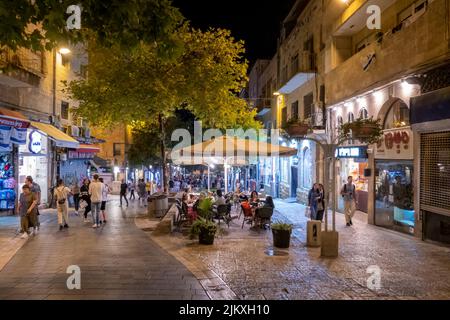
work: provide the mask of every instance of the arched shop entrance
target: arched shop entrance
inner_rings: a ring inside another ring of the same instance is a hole
[[[414,198],[413,192],[414,188],[413,135],[410,127],[409,116],[409,109],[406,103],[398,98],[391,98],[384,104],[380,110],[379,117],[382,121],[383,125],[383,136],[376,146],[374,154],[375,168],[374,179],[375,177],[374,202],[374,222],[376,225],[409,234],[414,234],[415,223]]]

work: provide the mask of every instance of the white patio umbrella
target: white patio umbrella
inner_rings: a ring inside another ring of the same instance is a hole
[[[297,155],[297,150],[293,148],[272,144],[262,141],[258,141],[250,139],[245,139],[234,136],[221,136],[216,138],[173,151],[171,157],[174,162],[178,164],[201,164],[208,163],[208,167],[211,163],[224,165],[225,193],[229,192],[228,191],[227,169],[229,165],[247,165],[251,158],[262,157],[283,157]]]

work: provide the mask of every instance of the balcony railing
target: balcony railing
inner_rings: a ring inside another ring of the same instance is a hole
[[[0,50],[0,59],[2,67],[13,66],[22,69],[35,75],[43,78],[43,57],[41,53],[35,53],[28,49],[22,48],[18,48],[15,52],[10,49],[4,48]]]

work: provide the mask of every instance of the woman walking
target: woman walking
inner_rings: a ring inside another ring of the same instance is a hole
[[[78,184],[78,181],[75,181],[72,187],[71,193],[73,194],[74,205],[75,209],[75,213],[78,217],[79,215],[79,211],[80,193],[80,188]]]
[[[22,188],[22,192],[20,195],[17,211],[21,218],[21,230],[22,234],[21,238],[24,239],[28,238],[28,236],[32,234],[28,230],[36,225],[36,211],[38,200],[35,194],[31,192],[31,190],[29,186],[25,184]]]
[[[311,215],[311,220],[317,220],[317,212],[318,200],[320,197],[317,183],[314,183],[313,187],[312,188],[309,192],[308,197],[308,206],[310,207]]]
[[[90,182],[88,178],[85,178],[83,182],[83,186],[81,187],[80,192],[81,199],[85,201],[86,203],[84,214],[84,222],[87,223],[90,221],[87,218],[88,213],[91,211],[91,201],[89,193],[89,188]]]
[[[54,192],[54,196],[56,200],[57,208],[57,212],[59,228],[60,232],[63,228],[69,228],[68,223],[68,197],[71,193],[70,189],[64,185],[64,183],[62,179],[58,179],[57,187]]]
[[[325,192],[324,187],[322,184],[318,184],[318,192],[319,196],[317,202],[317,215],[316,220],[323,221],[324,213],[326,207],[325,202]]]

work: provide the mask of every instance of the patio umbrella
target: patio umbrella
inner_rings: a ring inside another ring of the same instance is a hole
[[[283,157],[292,156],[297,154],[297,150],[292,148],[250,139],[245,139],[234,136],[222,136],[209,140],[183,148],[173,150],[171,157],[177,163],[190,163],[197,162],[198,164],[205,163],[209,163],[224,164],[225,192],[228,193],[227,168],[230,165],[246,165],[252,158],[261,157]]]

